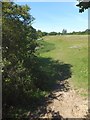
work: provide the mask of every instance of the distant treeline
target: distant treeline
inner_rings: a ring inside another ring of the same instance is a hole
[[[46,32],[43,32],[40,30],[37,31],[37,33],[39,37],[50,35],[85,35],[90,34],[90,29],[87,29],[84,31],[75,32],[75,31],[68,33],[67,34],[67,30],[62,29],[64,30],[61,32],[48,32],[50,33]]]
[[[85,31],[81,31],[77,32],[74,31],[70,33],[66,33],[69,35],[85,35],[90,34],[90,29],[86,29]]]

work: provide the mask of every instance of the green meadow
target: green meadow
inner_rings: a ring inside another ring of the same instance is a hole
[[[40,57],[46,58],[50,58],[54,60],[59,60],[57,61],[64,62],[65,64],[69,64],[72,66],[71,69],[72,74],[70,79],[69,77],[69,81],[72,86],[76,89],[79,90],[79,93],[84,96],[87,96],[88,84],[88,36],[86,35],[64,35],[60,36],[56,35],[57,36],[47,36],[43,37],[43,40],[39,40],[38,42],[39,44],[39,48],[38,52]]]

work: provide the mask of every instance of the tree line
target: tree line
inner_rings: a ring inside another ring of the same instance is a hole
[[[67,30],[65,29],[63,29],[62,32],[42,32],[41,30],[37,30],[38,37],[40,38],[44,36],[51,35],[86,35],[90,34],[90,29],[86,29],[85,31],[80,31],[76,32],[76,31],[71,32],[67,32]]]

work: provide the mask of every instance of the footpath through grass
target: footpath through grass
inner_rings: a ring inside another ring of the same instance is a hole
[[[60,60],[58,61],[63,62],[67,64],[71,64],[72,66],[72,78],[71,76],[70,81],[74,87],[80,91],[81,91],[81,95],[85,96],[87,95],[88,85],[88,36],[86,35],[69,35],[65,36],[47,36],[42,39],[44,40],[38,41],[40,45],[41,43],[41,48],[39,50],[40,56],[43,57],[48,58],[52,58],[54,60]]]

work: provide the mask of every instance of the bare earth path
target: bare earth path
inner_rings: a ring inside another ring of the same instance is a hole
[[[79,95],[77,93],[72,87],[71,89],[71,85],[70,87],[67,81],[61,81],[63,82],[58,82],[54,89],[54,91],[48,96],[48,100],[52,102],[48,104],[46,110],[47,108],[47,113],[43,116],[41,117],[44,118],[51,118],[52,116],[56,116],[60,115],[64,118],[84,118],[87,113],[88,109],[88,100],[87,98],[83,98]]]

